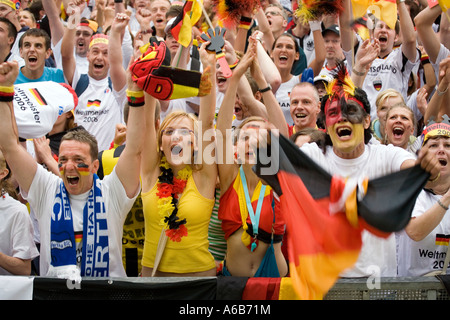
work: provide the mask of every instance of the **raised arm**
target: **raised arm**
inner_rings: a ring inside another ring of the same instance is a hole
[[[145,102],[134,104],[129,103],[130,107],[127,124],[127,141],[124,150],[118,160],[115,170],[125,190],[128,197],[131,198],[136,195],[140,187],[140,173],[142,150],[143,150],[144,136],[146,109],[151,109],[150,105],[153,99],[145,95]],[[130,97],[142,96],[143,92],[138,86],[131,81],[131,76],[129,76],[128,95]],[[155,154],[155,149],[152,150]]]
[[[216,101],[216,93],[214,86],[216,79],[216,56],[215,52],[208,52],[206,48],[210,42],[209,41],[202,44],[199,50],[200,57],[203,68],[202,82],[207,80],[211,85],[212,87],[209,94],[200,97],[200,103],[198,119],[200,126],[199,125],[198,139],[201,140],[201,148],[197,151],[202,153],[202,166],[200,173],[208,179],[205,179],[205,185],[212,182],[215,186],[217,174],[217,164],[215,159],[208,159],[214,161],[207,161],[206,148],[210,149],[210,144],[214,142],[213,134],[214,132],[214,124]]]
[[[19,144],[18,137],[18,132],[14,113],[14,109],[12,100],[14,92],[14,88],[13,84],[17,77],[19,70],[17,61],[0,63],[0,85],[3,99],[0,102],[0,119],[2,119],[2,123],[0,126],[0,148],[16,180],[23,191],[28,192],[36,172],[37,164],[31,155]]]
[[[76,67],[76,61],[74,55],[74,40],[77,27],[75,23],[68,23],[62,40],[61,47],[61,55],[63,72],[66,79],[69,85],[72,85],[74,75]],[[81,15],[80,6],[83,0],[76,0],[69,3],[66,11],[69,17],[68,19],[71,21],[77,20]]]
[[[226,191],[236,175],[236,168],[233,157],[234,151],[231,133],[233,117],[233,112],[236,96],[237,88],[242,77],[252,62],[252,59],[256,59],[256,46],[250,42],[246,53],[242,58],[239,63],[233,71],[233,75],[231,76],[228,88],[226,92],[220,108],[216,124],[217,135],[216,140],[220,187],[222,193]]]
[[[413,62],[417,61],[417,55],[418,55],[416,47],[416,35],[413,23],[407,7],[406,6],[405,1],[397,1],[398,12],[399,16],[400,25],[400,29],[402,33],[402,50],[403,54],[407,57],[409,61]]]
[[[124,13],[118,13],[115,17],[111,26],[111,30],[109,38],[109,43],[108,52],[110,67],[110,75],[112,83],[114,90],[119,91],[123,89],[127,82],[126,72],[123,66],[122,47],[122,41],[124,33],[129,21],[129,17]]]
[[[442,11],[439,5],[437,5],[432,8],[427,7],[420,12],[415,18],[414,20],[418,36],[424,48],[428,55],[431,62],[435,63],[439,53],[440,49],[440,42],[438,37],[434,31],[432,27],[433,24],[436,19],[440,15]]]
[[[42,0],[43,8],[48,19],[51,32],[51,36],[52,44],[55,45],[63,38],[64,32],[64,27],[60,19],[60,13],[61,13],[59,8],[57,8],[56,3],[52,0]]]
[[[288,129],[286,121],[284,115],[274,94],[273,90],[269,90],[261,93],[263,98],[264,104],[268,115],[268,119],[278,130],[279,128],[281,134],[288,136]],[[258,51],[258,58],[253,60],[251,66],[251,73],[257,84],[260,89],[266,88],[267,84],[266,77],[264,77],[261,66],[260,54],[263,52]],[[259,41],[253,38],[251,38],[248,40],[256,46],[260,46]]]
[[[321,21],[310,21],[309,24],[310,24],[311,32],[313,33],[314,45],[315,54],[315,58],[309,65],[313,70],[314,76],[318,75],[322,69],[323,65],[325,61],[325,45],[324,40],[322,34],[321,25]]]
[[[433,119],[438,122],[444,114],[450,115],[450,91],[448,90],[450,83],[450,56],[440,62],[439,67],[439,80],[438,85],[435,92],[433,96],[429,102],[425,112],[424,118],[424,122],[426,125],[429,120]]]

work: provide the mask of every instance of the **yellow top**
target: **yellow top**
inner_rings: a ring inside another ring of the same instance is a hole
[[[209,245],[208,240],[208,228],[213,207],[215,200],[206,198],[201,195],[197,189],[192,174],[187,181],[186,187],[179,200],[177,215],[181,221],[185,217],[187,221],[186,225],[188,235],[181,238],[181,242],[175,242],[168,239],[158,269],[160,272],[183,273],[200,272],[209,270],[215,267],[214,258],[208,249]],[[156,183],[150,191],[141,194],[144,209],[145,227],[145,238],[142,265],[153,269],[155,256],[162,228],[160,224],[161,217],[158,212],[157,197],[157,185]]]

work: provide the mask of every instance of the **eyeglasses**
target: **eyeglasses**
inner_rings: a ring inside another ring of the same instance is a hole
[[[266,18],[268,15],[275,16],[281,16],[281,13],[276,11],[269,11],[265,12],[265,14]]]
[[[183,128],[179,129],[166,129],[162,130],[162,134],[164,135],[171,136],[176,133],[177,133],[182,136],[186,136],[192,133],[194,133],[194,131],[189,129]]]

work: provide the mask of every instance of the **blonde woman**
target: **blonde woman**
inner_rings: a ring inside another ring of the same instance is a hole
[[[405,104],[405,101],[400,92],[394,89],[386,89],[378,94],[376,100],[377,116],[378,118],[372,121],[371,125],[372,127],[374,137],[379,141],[383,143],[385,135],[385,126],[386,114],[389,109],[393,106],[399,104]]]
[[[214,259],[208,249],[208,227],[215,200],[214,196],[217,176],[217,166],[215,161],[204,161],[208,157],[203,155],[203,151],[211,142],[211,137],[206,134],[213,131],[213,126],[215,107],[215,91],[211,90],[210,94],[200,98],[200,109],[198,118],[185,112],[175,111],[166,116],[157,133],[154,124],[154,110],[149,110],[145,135],[146,139],[141,169],[142,185],[142,197],[145,221],[145,239],[142,263],[142,276],[216,276],[216,267]],[[212,84],[215,80],[215,54],[208,53],[205,48],[210,42],[205,42],[200,49],[200,55],[204,70],[203,76],[207,76]]]
[[[410,108],[403,104],[398,104],[391,107],[386,114],[385,127],[385,136],[384,140],[385,144],[391,144],[395,146],[400,147],[414,154],[417,152],[420,147],[420,143],[415,143],[417,139],[414,133],[414,129],[416,126],[416,122],[414,114]]]
[[[234,70],[217,119],[217,135],[219,179],[221,194],[219,209],[219,217],[222,221],[222,226],[227,242],[227,250],[225,260],[223,264],[222,274],[226,276],[259,277],[278,277],[287,275],[288,269],[286,261],[281,250],[281,243],[285,228],[281,213],[278,209],[272,189],[263,182],[252,170],[255,159],[254,146],[266,138],[265,133],[276,127],[261,117],[251,116],[245,119],[236,130],[235,156],[234,161],[230,161],[227,151],[231,149],[230,140],[226,138],[232,127],[232,119],[236,92],[239,80],[248,67],[252,66],[253,70],[252,74],[257,82],[259,87],[264,88],[267,84],[261,73],[256,71],[260,71],[256,56],[256,40],[250,36],[248,50]],[[287,134],[287,129],[281,109],[276,106],[277,113],[271,115],[271,121],[276,124],[282,134]],[[276,96],[269,90],[263,93],[267,109],[269,107],[269,100],[274,100]]]

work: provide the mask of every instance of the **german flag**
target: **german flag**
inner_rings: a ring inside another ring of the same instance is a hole
[[[88,100],[87,105],[87,107],[99,107],[101,103],[101,100],[97,99],[93,100]]]
[[[33,88],[31,89],[29,89],[34,98],[35,98],[36,102],[40,104],[41,105],[47,105],[47,103],[45,99],[38,90],[39,89]]]
[[[450,239],[450,235],[442,234],[436,234],[436,239],[435,244],[438,245],[443,245],[448,246],[449,244]]]
[[[280,204],[287,230],[287,246],[292,282],[299,299],[322,299],[338,278],[340,273],[346,269],[352,267],[357,260],[362,245],[361,232],[366,229],[378,235],[386,237],[391,233],[403,229],[409,221],[416,198],[427,181],[429,174],[417,166],[373,180],[368,180],[365,186],[365,196],[358,201],[358,187],[338,176],[332,176],[326,172],[284,136],[278,137],[271,133],[271,143],[280,146],[264,150],[257,150],[258,162],[254,168],[255,173],[268,183],[280,197]],[[279,168],[276,172],[263,171],[269,168]],[[269,159],[263,157],[270,153]]]
[[[77,170],[79,171],[80,175],[86,176],[90,174],[89,167],[87,164],[82,163],[77,165]]]
[[[396,0],[351,0],[354,18],[358,18],[363,17],[367,12],[368,10],[372,12],[376,18],[385,22],[391,29],[395,29],[395,27],[397,20],[397,7]]]
[[[173,37],[184,47],[188,47],[192,39],[192,28],[198,21],[202,14],[202,8],[201,8],[203,1],[201,0],[187,0],[184,5],[182,11],[175,19],[172,25],[171,32]]]

